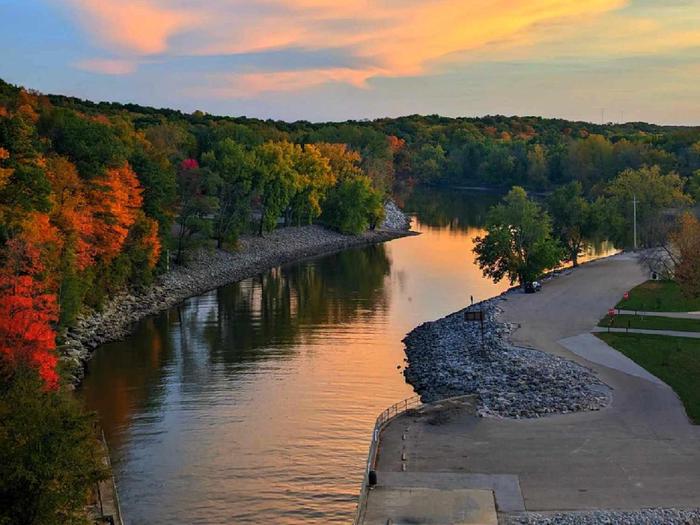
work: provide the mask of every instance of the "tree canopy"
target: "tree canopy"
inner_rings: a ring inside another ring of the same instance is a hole
[[[495,206],[488,213],[485,236],[476,238],[474,251],[477,256],[477,261],[485,276],[490,277],[496,282],[506,278],[513,284],[517,282],[521,284],[537,279],[545,269],[556,267],[562,257],[562,249],[558,242],[551,236],[551,218],[537,203],[529,199],[524,189],[520,187],[514,187],[504,198],[502,203]]]

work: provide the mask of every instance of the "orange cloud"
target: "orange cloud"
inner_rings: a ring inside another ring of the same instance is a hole
[[[69,0],[76,10],[79,20],[87,31],[100,43],[111,50],[143,55],[163,52],[167,49],[169,37],[186,27],[192,27],[200,19],[195,10],[189,10],[165,8],[152,0]]]
[[[341,82],[363,87],[370,78],[377,76],[395,77],[424,74],[440,66],[456,61],[526,57],[531,53],[541,56],[553,56],[564,51],[568,56],[585,54],[606,56],[617,53],[652,52],[656,49],[697,43],[700,37],[696,31],[676,28],[657,28],[657,21],[642,18],[634,19],[623,13],[610,13],[630,4],[630,0],[451,0],[422,1],[316,0],[209,0],[202,2],[191,0],[71,0],[86,28],[102,44],[113,52],[139,56],[160,53],[179,55],[205,55],[243,53],[286,49],[335,50],[352,61],[298,71],[279,70],[262,72],[228,73],[209,77],[215,84],[207,88],[218,96],[245,96],[262,92],[298,90],[328,82]],[[87,61],[85,69],[121,74],[119,64],[109,64],[104,61]],[[187,30],[192,37],[174,41],[172,37]],[[640,31],[647,36],[643,39],[635,37]],[[129,72],[127,65],[122,64],[121,72]]]
[[[352,0],[341,2],[326,0],[287,0],[276,2],[283,14],[272,11],[265,16],[259,15],[242,20],[229,32],[212,27],[211,40],[203,51],[208,53],[241,52],[278,48],[281,42],[287,46],[320,49],[330,47],[352,49],[356,56],[376,59],[385,67],[393,69],[397,75],[419,73],[428,62],[456,52],[479,48],[535,26],[565,19],[578,20],[625,6],[628,0],[495,0],[442,0],[435,2],[414,3],[383,2],[375,6],[366,1]]]

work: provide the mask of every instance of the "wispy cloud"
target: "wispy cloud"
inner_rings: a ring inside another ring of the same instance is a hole
[[[360,88],[366,88],[368,79],[375,75],[375,71],[370,69],[355,70],[347,68],[322,68],[285,71],[256,72],[208,75],[206,85],[190,89],[188,93],[192,95],[216,98],[250,98],[264,93],[297,91],[328,83],[345,83]]]
[[[101,45],[112,51],[133,54],[151,54],[165,52],[168,47],[168,39],[174,34],[186,28],[195,27],[200,19],[197,9],[173,8],[154,0],[67,0],[69,5],[73,7],[76,17],[86,31]]]
[[[131,60],[113,59],[86,59],[74,63],[74,66],[79,69],[96,73],[110,75],[124,75],[133,73],[136,69],[137,63]]]

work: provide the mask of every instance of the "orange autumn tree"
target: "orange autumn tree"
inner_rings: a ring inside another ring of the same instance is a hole
[[[146,251],[148,255],[148,264],[151,269],[155,267],[159,259],[161,251],[161,245],[158,233],[158,222],[144,215],[143,217],[144,229],[143,235],[139,241],[140,247]]]
[[[46,284],[36,277],[44,272],[40,250],[20,237],[6,243],[5,265],[0,270],[0,356],[11,369],[24,365],[28,365],[37,369],[47,388],[52,389],[57,388],[59,379],[56,369],[57,359],[54,326],[58,318],[58,310],[55,294],[49,293]]]
[[[98,257],[108,264],[120,253],[129,233],[130,228],[136,222],[143,201],[142,190],[137,177],[129,165],[107,170],[106,175],[97,181],[91,195],[91,202],[94,220],[93,227],[94,246]]]
[[[677,253],[677,258],[675,270],[675,278],[684,294],[688,297],[700,297],[700,222],[696,217],[689,213],[685,213],[679,220],[679,228],[671,235],[671,241],[674,246]]]
[[[47,162],[47,174],[52,190],[51,198],[52,210],[50,215],[51,221],[65,236],[67,248],[71,249],[75,255],[75,263],[78,270],[82,271],[94,264],[95,249],[91,243],[94,231],[92,210],[89,204],[84,185],[80,178],[75,165],[63,157],[52,157]]]

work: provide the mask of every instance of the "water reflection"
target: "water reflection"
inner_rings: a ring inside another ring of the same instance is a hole
[[[390,264],[384,244],[351,250],[305,263],[275,268],[266,273],[190,299],[183,304],[142,322],[127,343],[120,342],[104,345],[90,364],[88,375],[82,389],[89,406],[101,415],[106,433],[117,449],[121,446],[121,431],[128,423],[130,410],[157,410],[163,394],[162,377],[171,371],[169,367],[174,360],[178,362],[178,376],[183,383],[207,384],[209,372],[221,370],[234,375],[241,364],[273,357],[277,360],[294,353],[301,338],[313,341],[314,331],[325,326],[357,322],[380,313],[387,308],[387,290],[384,286],[384,278],[389,275]]]
[[[481,191],[472,193],[448,188],[438,188],[416,187],[407,189],[396,197],[404,210],[415,215],[422,225],[434,228],[445,229],[449,231],[464,231],[484,226],[489,208],[500,201],[504,195],[495,192]]]

